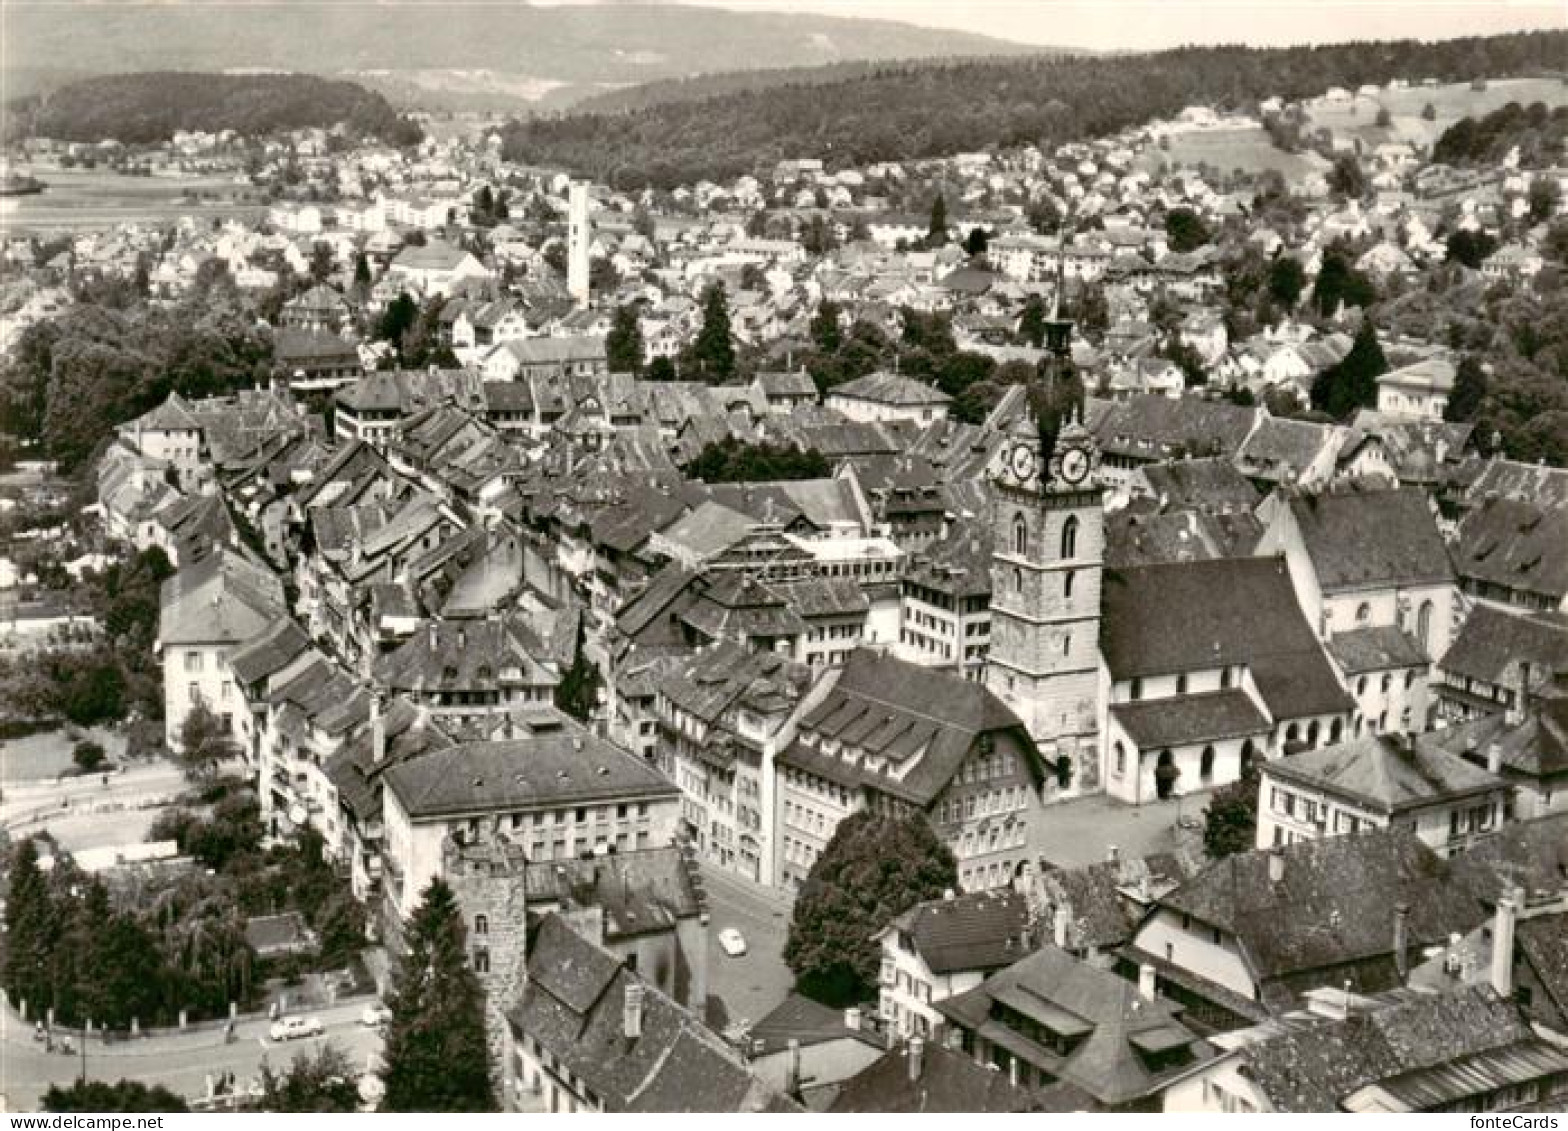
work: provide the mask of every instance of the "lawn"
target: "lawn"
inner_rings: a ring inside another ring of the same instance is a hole
[[[62,729],[42,732],[21,738],[0,740],[0,782],[11,783],[54,780],[63,772],[73,768],[72,752],[77,742],[90,737],[102,746],[111,761],[119,759],[124,753],[125,739],[117,733],[98,729],[72,733]]]
[[[1151,169],[1167,166],[1195,167],[1204,163],[1226,174],[1238,169],[1253,175],[1269,170],[1277,170],[1289,181],[1299,181],[1312,172],[1325,168],[1327,164],[1314,154],[1292,154],[1283,152],[1272,145],[1266,132],[1260,128],[1238,128],[1234,129],[1196,130],[1170,135],[1169,148],[1151,148],[1142,156],[1142,162]]]

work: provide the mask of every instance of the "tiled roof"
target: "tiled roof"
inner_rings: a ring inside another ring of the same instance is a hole
[[[1376,626],[1335,633],[1326,646],[1343,673],[1348,676],[1406,668],[1425,667],[1428,659],[1422,647],[1401,628],[1394,626]]]
[[[1056,1085],[1037,1093],[1013,1085],[1005,1074],[979,1064],[972,1057],[928,1040],[923,1048],[921,1069],[917,1077],[911,1078],[908,1044],[890,1050],[868,1067],[846,1081],[829,1109],[835,1113],[920,1114],[981,1114],[1053,1111],[1066,1112],[1095,1110],[1093,1097],[1069,1085]]]
[[[593,906],[604,911],[606,939],[615,941],[672,929],[681,921],[701,916],[707,908],[697,877],[680,846],[660,846],[595,858],[531,862],[525,868],[523,886],[530,904]]]
[[[1189,397],[1173,398],[1160,395],[1136,395],[1094,412],[1086,412],[1086,420],[1104,452],[1147,460],[1165,460],[1178,448],[1190,453],[1233,457],[1260,418],[1258,410]]]
[[[1382,830],[1347,836],[1335,836],[1299,842],[1280,849],[1285,864],[1279,881],[1270,880],[1269,851],[1259,850],[1237,854],[1216,863],[1162,899],[1161,904],[1237,936],[1257,977],[1267,980],[1334,970],[1348,963],[1386,958],[1392,976],[1393,913],[1401,902],[1410,908],[1409,939],[1414,947],[1443,942],[1455,931],[1465,932],[1484,917],[1478,902],[1454,882],[1452,867],[1408,831]]]
[[[1476,603],[1438,666],[1444,671],[1457,676],[1477,679],[1492,684],[1500,684],[1509,665],[1522,660],[1546,671],[1568,670],[1568,613],[1513,614],[1482,603]]]
[[[1276,1111],[1290,1113],[1321,1113],[1342,1110],[1342,1101],[1360,1089],[1421,1068],[1449,1064],[1477,1051],[1504,1048],[1532,1040],[1533,1034],[1516,1006],[1499,1000],[1490,988],[1470,988],[1449,993],[1414,996],[1390,1006],[1336,1021],[1330,1020],[1287,1028],[1282,1034],[1241,1049],[1240,1056],[1249,1078],[1263,1091]]]
[[[1509,823],[1457,858],[1454,867],[1462,883],[1480,900],[1494,906],[1502,891],[1509,886],[1523,887],[1529,900],[1558,896],[1568,881],[1568,813],[1560,812],[1530,820]]]
[[[283,586],[277,577],[264,567],[254,563],[236,551],[219,546],[212,554],[163,581],[160,591],[160,618],[159,641],[165,647],[183,644],[242,644],[252,639],[284,612]]]
[[[1140,749],[1181,746],[1232,738],[1266,735],[1272,726],[1259,711],[1248,693],[1237,688],[1152,700],[1112,704],[1109,712]]]
[[[1173,1079],[1191,1070],[1191,1060],[1152,1072],[1134,1042],[1157,1042],[1164,1047],[1189,1047],[1195,1059],[1206,1059],[1213,1051],[1179,1021],[1180,1009],[1165,999],[1142,1000],[1136,985],[1110,971],[1084,963],[1050,944],[994,975],[977,988],[938,1003],[936,1009],[956,1025],[1009,1049],[1059,1080],[1078,1086],[1105,1106],[1123,1105],[1157,1094]],[[1008,1027],[993,1014],[992,1002],[1001,1002],[1015,1012],[1081,1036],[1066,1055],[1059,1055]]]
[[[384,778],[414,821],[625,799],[676,798],[679,791],[645,761],[573,724],[567,724],[518,739],[458,744],[393,765]]]
[[[1351,800],[1370,809],[1390,814],[1475,794],[1505,789],[1504,781],[1440,747],[1423,741],[1422,735],[1409,738],[1395,733],[1365,737],[1300,753],[1265,765],[1264,772],[1273,777],[1323,790]]]
[[[1104,572],[1100,645],[1113,679],[1119,680],[1236,665],[1249,665],[1264,703],[1275,720],[1346,711],[1352,706],[1298,605],[1289,575],[1282,558],[1254,558],[1163,564]]]
[[[228,659],[229,666],[239,684],[248,685],[271,675],[285,667],[310,646],[310,641],[302,629],[288,616],[278,618],[253,640],[231,653]]]
[[[1290,506],[1319,582],[1325,593],[1375,586],[1405,586],[1453,581],[1454,574],[1445,544],[1437,527],[1427,492],[1417,487],[1388,490],[1326,492],[1292,499]]]
[[[1222,458],[1202,458],[1162,462],[1144,466],[1136,473],[1146,481],[1154,497],[1167,509],[1195,508],[1200,510],[1242,508],[1251,511],[1260,501],[1260,495],[1251,482],[1237,470],[1230,460]]]
[[[1544,596],[1556,605],[1568,594],[1568,554],[1562,551],[1568,544],[1568,505],[1501,497],[1485,497],[1460,520],[1453,553],[1455,567],[1461,576],[1510,589],[1522,590]]]
[[[1029,912],[1027,901],[1021,894],[1007,891],[981,892],[921,902],[897,917],[888,929],[908,933],[915,950],[937,976],[964,971],[988,971],[1001,968],[1018,959],[1026,949]]]
[[[513,1030],[531,1038],[596,1096],[606,1112],[758,1112],[799,1110],[797,1105],[767,1088],[732,1049],[691,1014],[626,967],[619,959],[577,935],[561,917],[547,914],[529,934],[527,978],[521,1001],[507,1013]],[[632,1040],[624,1036],[624,1007],[629,985],[642,986],[641,1035]]]

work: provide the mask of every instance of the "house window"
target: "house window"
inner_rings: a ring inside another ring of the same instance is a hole
[[[1073,592],[1075,573],[1074,571],[1068,571],[1064,574],[1063,581],[1063,594],[1064,598],[1070,598]]]
[[[185,653],[184,660],[185,671],[189,673],[197,673],[202,671],[203,663],[203,657],[201,652],[192,650]]]
[[[1019,556],[1027,556],[1027,522],[1021,513],[1014,516],[1013,523],[1013,532],[1014,552]]]
[[[1229,666],[1222,668],[1221,677],[1221,689],[1229,689],[1232,685],[1232,673]]]
[[[1422,603],[1418,612],[1417,625],[1417,638],[1424,650],[1429,648],[1433,606],[1431,601],[1427,600]]]
[[[1356,609],[1355,618],[1357,625],[1366,625],[1370,620],[1371,613],[1370,604],[1366,602],[1362,602]]]
[[[488,935],[488,919],[486,915],[482,914],[477,914],[474,918],[474,932],[476,936]]]
[[[1211,746],[1207,746],[1202,752],[1200,759],[1200,778],[1205,783],[1212,781],[1215,757],[1215,749]]]
[[[488,974],[490,969],[490,958],[488,949],[480,948],[474,951],[473,961],[474,969],[477,974]]]
[[[1061,558],[1066,559],[1076,558],[1076,545],[1079,524],[1076,516],[1069,516],[1063,526],[1061,537]]]
[[[1129,696],[1132,701],[1139,701],[1142,697],[1142,685],[1141,678],[1134,678],[1131,682]]]
[[[1114,746],[1115,758],[1115,771],[1118,776],[1124,775],[1126,768],[1126,749],[1119,740]]]

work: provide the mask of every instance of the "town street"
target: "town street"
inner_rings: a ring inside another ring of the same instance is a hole
[[[231,1071],[242,1088],[266,1064],[274,1070],[286,1069],[298,1053],[311,1053],[325,1040],[342,1050],[356,1069],[363,1070],[372,1054],[381,1051],[381,1034],[359,1024],[359,1014],[372,999],[364,998],[308,1013],[322,1021],[326,1036],[278,1044],[268,1038],[269,1021],[265,1016],[240,1018],[234,1043],[226,1043],[222,1027],[108,1043],[94,1037],[87,1042],[86,1071],[88,1078],[112,1081],[128,1078],[163,1086],[193,1101],[206,1095],[207,1080]],[[76,1055],[45,1051],[42,1043],[34,1041],[32,1026],[7,1006],[0,1014],[0,1094],[6,1111],[37,1110],[42,1093],[52,1084],[68,1085],[80,1077],[82,1066],[79,1033],[71,1036]]]
[[[788,896],[710,866],[703,866],[702,877],[712,915],[708,930],[709,995],[708,1020],[717,1029],[743,1019],[756,1022],[781,1003],[793,985],[793,976],[783,962],[782,951],[788,931],[792,902]],[[717,941],[721,931],[732,927],[739,930],[747,941],[747,954],[737,957],[727,955]]]

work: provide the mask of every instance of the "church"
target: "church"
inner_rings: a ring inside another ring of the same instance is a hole
[[[1280,557],[1181,562],[1111,571],[1105,569],[1105,495],[1099,446],[1072,407],[1065,407],[1055,432],[1044,431],[1028,413],[1015,422],[987,472],[993,528],[990,650],[984,671],[984,684],[1020,718],[1056,779],[1055,798],[1102,791],[1129,804],[1147,803],[1236,781],[1258,759],[1275,758],[1341,740],[1353,724],[1354,703],[1297,603],[1288,567]],[[1067,379],[1069,323],[1054,317],[1047,326],[1053,352],[1051,382]]]

